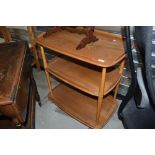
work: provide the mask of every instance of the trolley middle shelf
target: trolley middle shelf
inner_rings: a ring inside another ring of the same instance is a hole
[[[64,82],[89,94],[94,96],[98,96],[99,92],[99,89],[102,76],[102,68],[97,66],[92,65],[81,61],[64,56],[58,56],[49,61],[46,69],[48,72]],[[109,68],[107,68],[105,84],[104,93],[104,95],[108,94],[111,90],[113,90],[120,80],[121,76],[119,72],[119,68],[111,67]]]

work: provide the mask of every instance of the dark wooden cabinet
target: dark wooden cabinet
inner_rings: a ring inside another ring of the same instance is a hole
[[[34,79],[33,77],[31,63],[31,57],[29,51],[29,49],[26,42],[20,41],[19,42],[15,42],[7,43],[0,44],[0,115],[0,128],[34,128],[35,117],[35,102],[37,98],[39,101],[39,97]]]

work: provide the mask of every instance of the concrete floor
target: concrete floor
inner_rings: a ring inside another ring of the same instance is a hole
[[[87,129],[89,128],[71,117],[65,113],[60,109],[50,100],[48,100],[48,96],[47,98],[48,92],[47,82],[46,80],[45,73],[42,71],[38,72],[35,68],[34,71],[33,69],[34,75],[37,85],[40,96],[41,97],[42,107],[38,107],[40,106],[37,104],[36,105],[36,124],[35,124],[37,129]],[[104,125],[104,129],[123,129],[123,127],[122,122],[117,118],[117,114],[116,112],[106,125],[105,127]],[[58,83],[54,78],[51,79],[54,86]]]

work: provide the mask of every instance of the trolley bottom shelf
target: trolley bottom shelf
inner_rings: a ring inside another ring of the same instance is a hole
[[[92,97],[82,93],[71,87],[63,84],[59,84],[58,86],[53,89],[52,93],[49,94],[49,99],[50,99],[60,108],[65,112],[82,123],[86,125],[91,128],[102,128],[107,122],[115,111],[117,107],[117,103],[115,99],[111,96],[109,95],[105,97],[104,96],[102,108],[100,116],[99,124],[97,126],[96,122],[96,118],[97,102],[97,98],[92,98]]]

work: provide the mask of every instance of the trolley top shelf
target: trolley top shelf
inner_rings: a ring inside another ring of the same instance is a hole
[[[76,50],[76,47],[85,36],[86,35],[81,34],[71,33],[64,30],[64,31],[57,32],[48,37],[44,38],[43,36],[44,32],[37,38],[37,43],[42,46],[55,51],[62,54],[69,56],[73,58],[93,64],[102,67],[109,67],[113,66],[123,59],[125,58],[125,54],[123,40],[121,36],[107,32],[102,31],[98,30],[95,30],[94,35],[99,39],[97,42],[91,43],[86,45],[86,47],[80,50]]]

